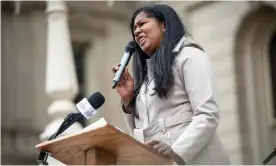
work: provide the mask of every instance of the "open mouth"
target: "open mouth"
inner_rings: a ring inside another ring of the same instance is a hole
[[[141,37],[139,41],[139,44],[142,45],[143,45],[146,40],[146,37]]]

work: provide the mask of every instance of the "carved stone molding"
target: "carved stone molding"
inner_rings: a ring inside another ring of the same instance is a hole
[[[81,12],[73,11],[71,9],[68,19],[69,27],[72,40],[72,41],[79,42],[88,42],[95,37],[99,36],[104,37],[105,33],[106,35],[105,24],[105,20],[99,19],[98,17],[90,16],[89,14]]]
[[[185,8],[184,10],[188,13],[194,12],[198,10],[202,9],[202,8],[214,3],[220,3],[222,2],[210,1],[188,1],[186,2],[185,3]]]
[[[251,2],[247,2],[251,5],[252,8],[257,10],[261,7],[265,5],[266,6],[268,6],[274,9],[275,11],[276,9],[276,1],[249,1]]]
[[[68,19],[71,36],[73,41],[80,42],[90,42],[93,38],[98,37],[105,37],[106,33],[106,29],[109,25],[108,24],[109,21],[114,21],[121,22],[126,25],[135,9],[141,3],[135,2],[119,2],[115,1],[112,7],[108,6],[107,2],[103,1],[83,1],[77,2],[71,1],[73,2],[67,1],[68,11]]]
[[[138,3],[134,2],[122,2],[114,1],[114,5],[111,7],[109,7],[106,1],[67,1],[67,5],[70,11],[75,11],[87,13],[90,15],[101,18],[102,19],[108,19],[125,20],[129,18],[130,16],[134,11],[136,7],[136,3],[138,6]]]

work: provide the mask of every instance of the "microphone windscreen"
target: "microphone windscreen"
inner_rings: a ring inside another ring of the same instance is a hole
[[[99,92],[96,92],[93,94],[87,99],[90,104],[95,110],[102,106],[104,104],[105,100],[104,96]]]
[[[133,41],[129,41],[125,48],[125,52],[129,52],[131,55],[135,50],[135,42]]]

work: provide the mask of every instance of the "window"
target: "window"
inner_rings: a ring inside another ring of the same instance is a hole
[[[85,88],[84,75],[85,77],[84,71],[85,67],[84,66],[84,59],[85,55],[86,45],[85,43],[74,43],[72,44],[73,48],[73,53],[75,62],[76,70],[77,80],[79,88],[79,92],[76,96],[74,100],[75,103],[77,103],[85,97],[85,91],[84,86]],[[85,128],[85,118],[82,118],[82,119],[77,122],[80,122]]]

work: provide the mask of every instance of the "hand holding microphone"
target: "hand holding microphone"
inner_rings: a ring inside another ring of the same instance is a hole
[[[113,79],[113,83],[112,88],[114,89],[116,87],[120,80],[124,72],[127,65],[128,65],[129,61],[131,58],[131,57],[135,50],[135,42],[133,41],[129,41],[126,47],[125,46],[125,51],[123,56],[121,60],[119,68],[115,75]]]
[[[126,45],[125,52],[120,63],[115,66],[113,66],[112,70],[115,75],[113,80],[113,84],[112,89],[116,88],[117,91],[121,97],[124,105],[126,109],[128,107],[134,96],[134,82],[132,76],[129,74],[127,66],[129,61],[130,60],[132,55],[135,50],[135,42],[131,41]]]
[[[132,100],[134,96],[134,82],[132,76],[129,74],[128,69],[127,67],[124,71],[124,72],[120,81],[117,85],[115,89],[119,94],[121,97],[124,107],[127,108]],[[113,66],[112,70],[114,74],[115,73],[117,72],[120,66],[120,64],[117,64],[117,66]]]

